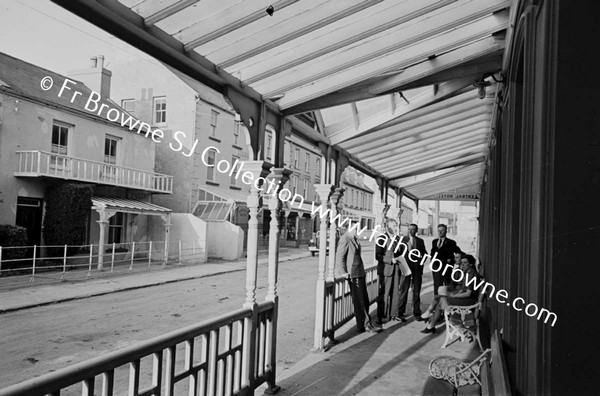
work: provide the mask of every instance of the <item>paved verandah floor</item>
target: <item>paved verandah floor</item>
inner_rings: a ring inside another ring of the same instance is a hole
[[[447,355],[470,361],[479,356],[480,352],[476,341],[471,343],[457,341],[444,349],[440,348],[445,338],[445,325],[441,324],[437,326],[437,331],[435,335],[419,333],[425,326],[424,322],[416,322],[412,316],[404,323],[396,322],[384,323],[381,333],[357,333],[354,320],[346,325],[335,334],[338,343],[325,352],[313,352],[289,369],[278,374],[278,384],[282,388],[279,395],[283,396],[330,395],[375,395],[419,395],[429,374],[428,365],[434,357]],[[262,394],[265,389],[263,385],[255,394]],[[424,301],[430,301],[431,293]]]

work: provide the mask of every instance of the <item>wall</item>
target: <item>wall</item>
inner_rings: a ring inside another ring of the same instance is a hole
[[[590,58],[590,37],[600,37],[600,29],[595,20],[600,8],[600,3],[592,1],[569,2],[569,1],[522,2],[517,14],[514,38],[508,61],[506,98],[496,124],[496,134],[483,184],[480,213],[482,262],[489,282],[507,290],[512,297],[520,296],[555,313],[558,319],[553,327],[497,302],[489,301],[491,328],[503,329],[509,374],[515,395],[544,394],[562,394],[584,395],[597,393],[596,349],[590,345],[597,338],[590,318],[594,316],[598,286],[597,246],[600,242],[600,215],[597,209],[597,198],[600,170],[599,101],[593,88],[600,82],[597,66]]]
[[[171,225],[169,241],[170,241],[169,255],[176,257],[178,254],[178,240],[187,242],[188,248],[192,240],[198,241],[195,245],[197,249],[197,262],[207,262],[207,223],[190,214],[182,213],[172,213],[171,218]],[[152,230],[150,236],[153,240],[164,241],[165,237],[164,232],[164,222],[159,216],[153,216],[150,220]]]
[[[241,258],[243,254],[244,234],[243,230],[240,227],[228,222],[207,222],[207,235],[208,257],[216,257],[226,259],[236,259]]]

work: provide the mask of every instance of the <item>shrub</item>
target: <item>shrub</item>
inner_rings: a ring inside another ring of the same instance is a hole
[[[3,249],[7,247],[26,246],[28,245],[28,240],[27,229],[23,227],[3,224],[5,225],[0,225],[0,244],[3,248],[2,253],[2,261],[20,259],[25,258],[27,254],[27,248],[17,249]],[[15,263],[2,264],[4,268],[13,268]]]
[[[44,240],[46,245],[82,245],[85,241],[87,218],[90,213],[93,189],[90,185],[73,183],[65,183],[52,185],[48,187],[45,194],[46,204],[46,210],[43,222],[43,230]],[[62,257],[63,253],[63,247],[48,248],[48,254],[52,257]],[[69,247],[66,254],[70,256],[77,253],[81,248],[78,247]]]

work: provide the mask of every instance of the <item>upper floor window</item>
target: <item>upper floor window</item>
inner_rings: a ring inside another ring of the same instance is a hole
[[[299,156],[300,152],[299,148],[295,148],[294,151],[293,163],[295,168],[298,169],[299,167]]]
[[[267,133],[266,139],[265,158],[268,161],[272,161],[272,137],[270,133]]]
[[[310,155],[309,153],[305,153],[305,162],[304,167],[305,171],[309,171]]]
[[[210,165],[214,165],[215,163],[215,152],[214,150],[210,150],[207,154],[207,164]],[[207,166],[207,180],[210,181],[214,181],[214,166]]]
[[[308,196],[308,185],[309,181],[306,177],[303,181],[303,194],[304,196]]]
[[[210,121],[211,129],[211,136],[216,137],[217,125],[217,123],[219,112],[215,111],[216,110],[211,110],[211,117]]]
[[[133,99],[123,99],[121,102],[121,107],[128,113],[133,115],[135,111],[135,100]]]
[[[166,123],[167,103],[167,98],[163,96],[163,97],[153,97],[154,120],[154,124],[162,124]]]
[[[54,122],[52,132],[52,139],[51,152],[57,154],[68,155],[68,139],[69,131],[70,127],[66,125]]]
[[[292,175],[290,179],[290,188],[292,192],[292,194],[296,194],[297,190],[297,186],[298,182],[297,177],[296,175]]]
[[[239,139],[241,128],[241,121],[236,121],[235,124],[234,131],[234,135],[233,144],[235,145],[239,145]]]
[[[321,160],[318,156],[316,159],[316,174],[320,179],[321,171]]]
[[[236,160],[239,160],[240,157],[233,155],[232,158],[232,163],[231,161],[232,166],[236,166],[236,170],[231,174],[231,180],[230,182],[231,186],[236,186],[237,181],[236,177],[237,173],[237,169],[240,167],[238,165],[234,165],[236,164]]]
[[[120,139],[112,136],[107,135],[105,139],[104,162],[110,164],[117,164],[117,154],[118,144]]]

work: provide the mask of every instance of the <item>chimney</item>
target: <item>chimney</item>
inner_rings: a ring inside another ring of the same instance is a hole
[[[90,68],[71,71],[67,72],[67,76],[78,80],[84,83],[89,88],[94,91],[99,93],[103,97],[110,97],[110,89],[112,72],[104,68],[104,61],[105,59],[103,55],[100,55],[90,58]]]

